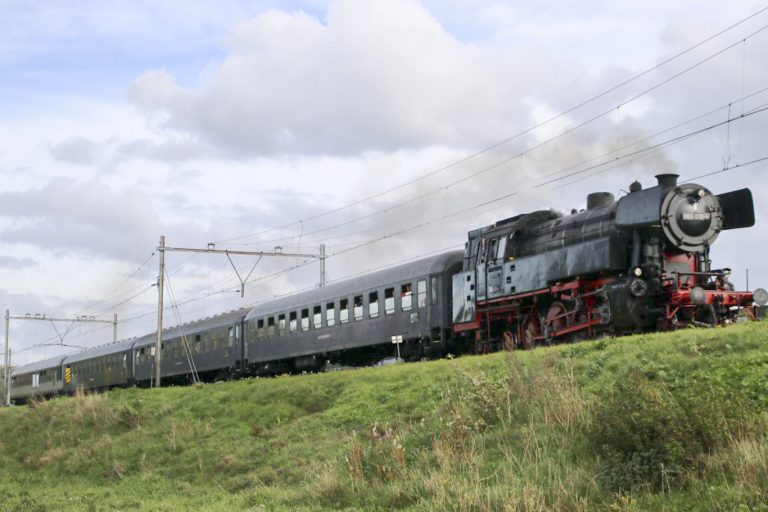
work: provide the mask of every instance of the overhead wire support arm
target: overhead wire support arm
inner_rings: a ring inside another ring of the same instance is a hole
[[[277,256],[293,258],[307,258],[318,259],[320,263],[320,287],[325,286],[326,276],[325,264],[327,256],[324,243],[319,246],[319,253],[285,253],[277,246],[274,251],[251,251],[220,249],[216,249],[214,243],[209,243],[206,249],[165,246],[165,236],[161,236],[157,250],[159,254],[159,271],[157,284],[158,292],[157,336],[155,348],[155,373],[154,384],[156,388],[161,386],[161,357],[163,322],[163,287],[165,271],[165,252],[178,252],[220,254],[226,255],[236,274],[241,284],[241,297],[244,297],[245,285],[258,264],[264,256]],[[231,255],[259,256],[259,258],[249,272],[244,280],[231,259]]]
[[[261,254],[245,278],[245,279],[242,278],[238,270],[234,264],[228,252],[227,251],[226,255],[241,284],[241,298],[244,297],[245,284],[252,274],[256,267],[263,257]]]
[[[309,258],[320,259],[326,257],[317,253],[288,253],[281,251],[248,251],[221,249],[210,248],[215,247],[214,244],[209,244],[209,248],[205,249],[186,248],[174,247],[158,247],[158,251],[172,251],[179,252],[202,253],[206,253],[232,255],[270,256],[280,256],[296,258]]]

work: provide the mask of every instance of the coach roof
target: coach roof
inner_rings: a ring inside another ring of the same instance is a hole
[[[20,366],[11,370],[11,375],[15,376],[37,372],[48,369],[55,368],[60,366],[65,356],[57,356],[57,357],[35,362]]]
[[[180,326],[168,327],[163,330],[163,340],[171,340],[179,337],[182,332],[185,336],[220,327],[230,326],[238,323],[248,312],[248,308],[242,308],[217,315],[208,317],[184,324]],[[156,343],[156,332],[142,337],[135,345],[136,348],[149,346]]]
[[[269,301],[254,307],[248,314],[246,320],[285,311],[292,310],[311,304],[321,304],[339,298],[389,285],[443,272],[449,267],[463,260],[463,251],[452,251],[434,256],[395,266],[379,271],[348,279],[337,283]]]

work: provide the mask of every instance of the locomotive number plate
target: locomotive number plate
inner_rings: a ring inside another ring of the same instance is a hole
[[[697,221],[710,220],[710,213],[682,213],[682,219],[686,221]]]

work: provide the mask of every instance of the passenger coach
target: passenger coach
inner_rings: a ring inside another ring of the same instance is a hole
[[[320,368],[325,364],[354,365],[372,363],[395,355],[397,350],[392,341],[402,341],[400,348],[402,357],[412,359],[443,354],[448,350],[451,328],[451,277],[461,266],[463,252],[455,251],[401,265],[263,304],[252,309],[246,317],[247,340],[246,351],[249,370],[258,374]]]
[[[194,372],[203,380],[216,380],[238,375],[264,375],[376,363],[399,354],[408,360],[441,355],[459,348],[451,346],[451,278],[461,267],[463,255],[460,250],[423,259],[265,303],[251,309],[242,309],[163,330],[161,372],[164,382],[183,383],[191,381]],[[22,366],[13,372],[12,399],[20,401],[36,396],[50,396],[62,393],[72,393],[77,389],[100,390],[121,386],[151,386],[154,373],[156,333],[96,347],[76,354]]]

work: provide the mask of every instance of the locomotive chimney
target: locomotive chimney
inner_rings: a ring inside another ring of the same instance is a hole
[[[610,206],[614,204],[615,200],[613,194],[609,192],[597,192],[593,193],[590,193],[587,198],[587,210],[591,210],[595,208],[602,207]]]
[[[678,174],[670,173],[666,173],[664,174],[660,174],[655,176],[658,181],[658,185],[663,189],[667,189],[676,187],[677,182]]]

